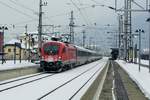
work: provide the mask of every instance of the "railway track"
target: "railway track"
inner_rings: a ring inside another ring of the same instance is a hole
[[[0,86],[5,87],[7,88],[1,88],[0,91],[1,92],[11,89],[24,85],[37,81],[43,79],[54,75],[55,74],[51,74],[45,75],[45,72],[40,72],[42,73],[39,73],[32,75],[21,78],[19,78],[12,80],[4,82],[2,82],[1,81]],[[20,83],[22,82],[19,83],[19,81],[23,81],[27,79],[34,78],[34,77],[36,78],[26,82],[24,82]],[[7,86],[9,87],[5,86],[8,85],[12,83],[14,83],[17,82],[18,84],[13,86]],[[38,76],[39,78],[37,78]],[[80,67],[80,66],[79,65],[79,67]],[[44,75],[44,76],[43,77],[43,75]],[[41,77],[39,77],[39,76],[40,76]]]
[[[86,85],[87,85],[87,84],[99,71],[103,68],[101,67],[96,71],[94,71],[96,72],[92,74],[90,78],[89,76],[89,78],[77,91],[68,99],[71,100],[72,100],[77,93],[79,93],[80,90]]]
[[[57,94],[61,93],[66,93],[61,100],[76,100],[76,98],[81,97],[81,94],[83,95],[83,91],[85,91],[84,89],[89,86],[94,79],[99,73],[103,67],[102,66],[107,63],[105,63],[101,61],[97,61],[90,64],[84,65],[82,67],[78,67],[71,70],[66,71],[61,73],[54,74],[50,74],[48,75],[44,73],[39,73],[36,75],[30,78],[29,76],[25,77],[22,78],[24,79],[19,78],[14,80],[8,81],[1,83],[0,88],[0,97],[5,99],[8,100],[12,99],[19,100],[22,98],[24,98],[34,100],[44,100],[48,98],[48,99],[52,97],[56,98],[56,100],[58,99],[60,95]],[[65,89],[69,87],[73,88],[70,90],[72,91],[68,91]],[[67,92],[69,93],[67,94],[66,94]],[[9,94],[9,96],[6,95]],[[25,92],[28,91],[30,92]],[[64,91],[66,92],[61,92]],[[78,82],[78,86],[77,84]],[[79,94],[80,96],[78,96]],[[29,84],[30,83],[32,84]]]
[[[87,72],[95,68],[99,63],[96,64],[83,72],[77,75],[71,79],[58,86],[52,90],[45,94],[39,98],[37,99],[40,100],[51,94],[59,89],[64,86],[76,79],[83,75]],[[100,67],[87,81],[77,90],[79,91],[75,91],[77,92],[73,94],[69,99],[70,100],[84,87],[92,78],[102,67]]]
[[[14,82],[21,80],[28,79],[29,78],[38,76],[43,74],[44,72],[40,73],[39,73],[32,75],[26,76],[21,78],[13,79],[9,81],[4,82],[0,82],[0,85],[3,85]]]
[[[48,74],[45,75],[44,73],[39,73],[39,74],[26,77],[17,79],[15,80],[10,81],[6,82],[0,84],[0,87],[5,87],[2,89],[0,89],[0,93],[1,92],[11,89],[24,85],[37,81],[42,79],[50,77],[56,74],[50,74],[46,75]],[[35,79],[32,79],[26,82],[24,82],[26,78],[27,79],[34,78],[32,77],[36,77]],[[14,83],[17,82],[16,85],[10,86],[9,85],[12,83]],[[18,81],[22,81],[23,79],[23,82],[22,83]],[[36,76],[40,76],[41,77],[36,78],[38,77]],[[9,86],[7,86],[7,85],[8,85]]]
[[[45,76],[44,74],[45,74],[45,72],[38,73],[33,75],[27,76],[22,78],[17,78],[17,79],[14,79],[9,81],[6,81],[6,82],[0,82],[0,86],[4,86],[4,85],[11,84],[11,83],[18,82],[26,79],[34,78],[34,77],[41,76],[42,75],[42,77],[39,78],[35,78],[35,79],[2,89],[0,89],[0,92],[1,92],[18,87],[20,86],[31,83],[31,82],[35,82],[35,81],[41,80],[41,79],[47,78],[47,77],[53,76],[54,74],[47,75]],[[80,66],[79,66],[80,67]],[[76,68],[77,68],[77,67]],[[44,75],[44,76],[43,75]]]

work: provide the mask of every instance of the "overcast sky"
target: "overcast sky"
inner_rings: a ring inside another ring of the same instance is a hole
[[[118,23],[117,18],[117,13],[107,7],[97,6],[93,8],[91,5],[103,5],[110,6],[114,7],[115,3],[113,2],[116,0],[72,0],[76,5],[77,7],[75,7],[70,0],[43,0],[43,2],[48,2],[47,6],[43,6],[43,13],[44,11],[43,18],[43,24],[48,24],[61,25],[61,27],[58,31],[70,31],[68,30],[67,30],[67,26],[69,23],[70,13],[72,9],[74,12],[74,21],[76,25],[82,26],[83,24],[90,27],[91,28],[85,28],[87,33],[87,41],[89,37],[94,37],[94,41],[96,36],[96,40],[104,43],[99,43],[99,45],[108,45],[107,42],[110,42],[107,39],[106,35],[107,31],[113,31],[118,29],[117,27]],[[5,36],[5,40],[7,41],[18,34],[26,32],[24,27],[27,23],[28,27],[28,31],[33,32],[33,31],[37,31],[38,21],[39,4],[39,0],[0,0],[0,10],[1,14],[0,19],[0,25],[4,25],[8,26],[9,30],[9,31],[6,32]],[[136,28],[142,28],[147,31],[148,31],[148,25],[145,21],[147,17],[148,19],[148,14],[146,13],[133,13],[132,22],[133,20],[133,29],[132,27],[133,33]],[[81,32],[83,28],[75,28],[75,31],[77,36],[79,40],[81,40],[81,36],[80,32]],[[117,4],[118,8],[122,8],[124,4],[124,0],[118,0]],[[145,4],[143,0],[135,0],[135,1],[143,6],[145,6]],[[106,28],[107,23],[112,25],[114,26],[110,28]],[[134,8],[138,8],[134,3],[133,5]],[[80,9],[81,7],[80,11],[76,8],[79,7]],[[12,25],[16,25],[13,28]],[[148,34],[147,32],[144,37],[146,37],[146,34]],[[96,23],[96,27],[95,25],[94,23]]]

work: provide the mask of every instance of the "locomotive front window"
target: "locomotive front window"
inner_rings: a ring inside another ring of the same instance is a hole
[[[44,48],[44,53],[50,55],[54,55],[58,54],[59,46],[57,45],[45,45]]]

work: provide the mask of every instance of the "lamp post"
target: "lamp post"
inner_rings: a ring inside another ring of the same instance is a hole
[[[1,25],[0,30],[2,30],[2,51],[1,49],[2,53],[2,65],[4,62],[4,31],[7,30],[8,30],[8,28],[4,26],[2,26]]]
[[[85,30],[82,31],[83,35],[83,47],[85,47],[85,38],[86,38],[85,34]]]
[[[139,60],[138,64],[139,62],[139,72],[140,70],[141,58],[140,54],[141,56],[141,33],[144,33],[144,30],[140,29],[136,29],[138,30],[134,31],[139,33],[139,57],[138,62]]]

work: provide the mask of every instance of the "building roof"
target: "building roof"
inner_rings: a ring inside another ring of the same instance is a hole
[[[13,39],[9,41],[5,44],[11,44],[20,43],[20,40],[16,39]]]
[[[25,45],[24,44],[20,42],[21,41],[17,39],[13,39],[9,41],[4,45],[7,46],[14,46],[15,43],[21,43],[21,47],[24,48],[25,48]]]

